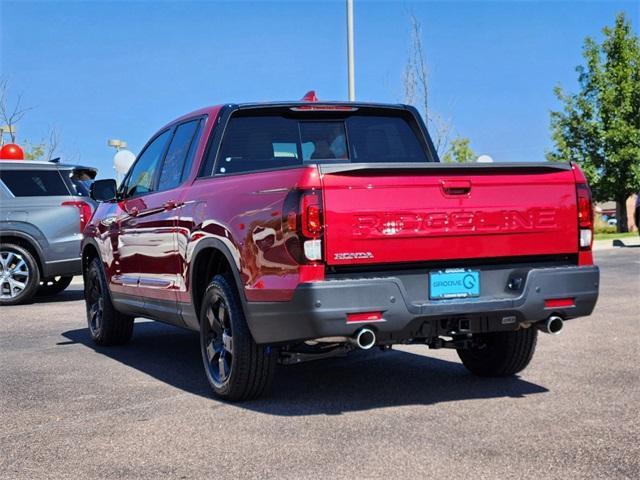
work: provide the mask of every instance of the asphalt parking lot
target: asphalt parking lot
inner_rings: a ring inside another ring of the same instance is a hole
[[[132,344],[122,348],[96,348],[88,340],[81,287],[76,285],[60,296],[17,307],[3,307],[0,313],[0,477],[8,479],[64,478],[293,478],[442,478],[640,478],[640,344],[638,302],[640,295],[640,247],[597,251],[597,260],[602,270],[601,298],[593,316],[569,322],[560,336],[540,335],[535,359],[520,377],[498,380],[473,378],[460,364],[454,352],[411,345],[388,352],[361,353],[345,358],[280,368],[269,399],[234,405],[212,399],[202,371],[197,334],[150,322],[137,322]]]

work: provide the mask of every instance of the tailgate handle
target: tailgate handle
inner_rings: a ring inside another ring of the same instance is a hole
[[[468,195],[471,190],[471,181],[467,180],[441,180],[441,186],[445,196],[451,196]]]

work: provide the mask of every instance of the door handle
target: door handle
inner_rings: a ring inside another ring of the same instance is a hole
[[[129,216],[134,217],[138,216],[139,212],[139,209],[136,207],[131,207],[131,208],[127,213]]]
[[[471,190],[471,181],[467,180],[441,180],[441,185],[443,192],[446,196],[453,196],[468,195]]]
[[[183,203],[177,202],[172,200],[168,200],[170,201],[165,202],[163,206],[164,209],[167,210],[172,210],[180,207],[185,204]]]

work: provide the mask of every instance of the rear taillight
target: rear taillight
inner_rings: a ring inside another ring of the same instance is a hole
[[[79,213],[79,222],[80,232],[81,234],[84,230],[92,215],[92,210],[91,206],[87,202],[81,201],[66,201],[62,203],[62,206],[71,206],[76,207]]]
[[[320,202],[321,200],[319,192],[311,192],[306,192],[302,194],[300,212],[301,210],[301,222],[302,232],[305,237],[316,239],[322,234],[322,208]]]
[[[592,246],[593,236],[593,212],[591,192],[587,184],[580,183],[576,185],[577,193],[578,220],[579,236],[579,246],[581,250],[590,250]]]
[[[286,241],[288,251],[300,264],[322,260],[322,245],[323,223],[322,196],[320,190],[294,190],[288,196],[285,202],[283,224],[289,237]]]

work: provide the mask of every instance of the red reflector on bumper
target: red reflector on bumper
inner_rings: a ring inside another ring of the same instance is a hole
[[[362,313],[355,313],[347,314],[347,323],[364,323],[384,321],[382,317],[382,312],[364,312]]]
[[[574,299],[572,298],[563,298],[559,299],[549,299],[545,300],[545,308],[553,308],[566,307],[570,307],[574,306]]]

